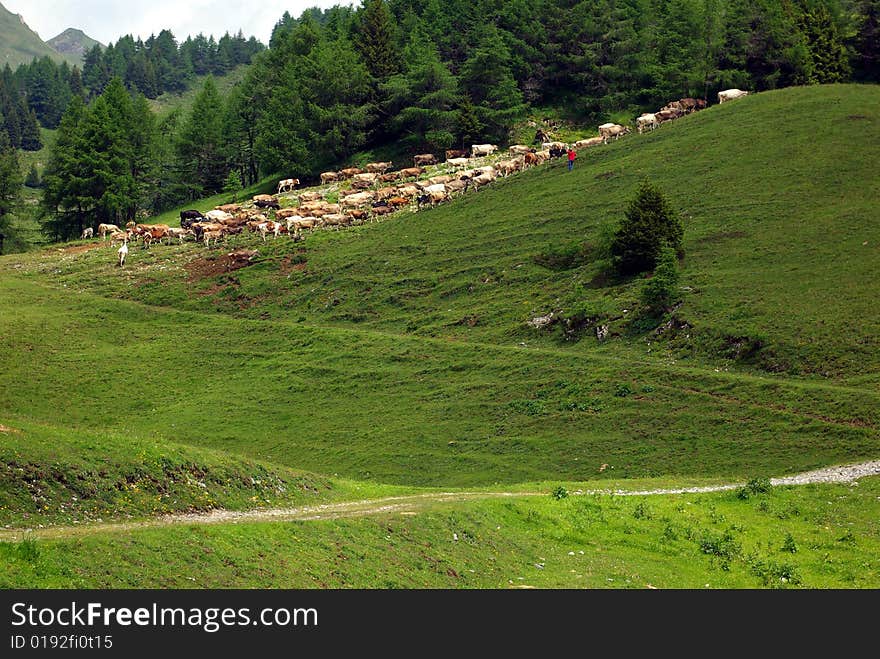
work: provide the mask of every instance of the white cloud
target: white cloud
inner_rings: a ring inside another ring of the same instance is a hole
[[[115,0],[0,0],[7,9],[23,16],[27,24],[44,39],[51,38],[68,28],[78,28],[104,44],[114,42],[123,35],[130,34],[144,39],[164,29],[170,29],[179,41],[198,34],[221,36],[226,32],[236,33],[241,29],[247,37],[252,36],[267,44],[274,26],[286,10],[296,17],[308,7],[328,8],[337,5],[360,4],[352,0],[259,0],[249,3],[238,0],[129,0],[122,2]]]

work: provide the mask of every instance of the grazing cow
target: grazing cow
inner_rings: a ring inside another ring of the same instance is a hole
[[[408,184],[409,185],[404,185],[397,188],[397,194],[402,197],[414,198],[420,194],[420,190],[416,185]]]
[[[93,238],[94,234],[94,229],[90,227],[83,229],[83,231],[81,237],[82,240]]]
[[[322,220],[324,226],[333,226],[337,228],[344,226],[348,226],[350,223],[350,219],[348,215],[344,214],[328,214]]]
[[[183,244],[187,235],[189,235],[189,231],[187,229],[170,227],[168,234],[170,238],[178,238],[180,244]]]
[[[241,205],[237,204],[228,204],[226,205],[217,206],[214,210],[221,211],[232,214],[237,213],[242,210]]]
[[[319,201],[323,199],[323,195],[319,192],[304,192],[299,195],[299,200],[300,204],[305,203],[315,202]]]
[[[455,180],[448,183],[446,185],[447,192],[451,193],[462,193],[466,192],[469,186],[470,179],[463,180]]]
[[[646,129],[650,129],[652,132],[659,124],[656,115],[652,113],[646,113],[637,118],[636,122],[638,133],[643,134]]]
[[[374,199],[374,195],[368,191],[347,196],[341,200],[341,205],[344,209],[349,207],[354,208],[364,206],[371,203]]]
[[[202,235],[203,240],[206,248],[209,248],[212,240],[214,241],[215,245],[223,238],[224,234],[224,230],[213,230],[209,231],[204,231]]]
[[[124,263],[129,251],[127,241],[118,249],[118,267],[124,267]]]
[[[410,202],[410,200],[404,197],[397,196],[386,200],[386,203],[390,206],[397,208],[408,206]]]
[[[364,173],[353,176],[352,186],[364,189],[371,187],[378,179],[378,174],[374,173]]]
[[[596,146],[603,143],[603,137],[595,137],[577,141],[574,146],[575,150],[579,150]]]
[[[298,209],[292,208],[287,208],[279,210],[275,214],[276,220],[284,220],[290,217],[296,216],[300,214]]]
[[[498,146],[489,144],[483,144],[479,145],[472,145],[471,150],[474,157],[490,156],[498,150]]]
[[[345,212],[350,217],[352,221],[357,221],[362,222],[368,218],[368,214],[365,210],[353,209]]]
[[[529,152],[523,155],[524,161],[524,168],[532,167],[539,164],[539,158],[536,152]]]
[[[524,145],[514,145],[509,147],[509,151],[514,154],[519,155],[523,155],[532,151],[532,147]]]
[[[658,126],[670,121],[673,121],[680,116],[674,111],[670,110],[662,110],[654,114]]]
[[[300,179],[286,179],[279,182],[278,187],[277,193],[280,194],[286,192],[292,192],[296,186],[300,184]]]
[[[114,232],[109,235],[110,243],[111,247],[118,243],[124,243],[128,242],[131,237],[130,233],[126,231],[120,231],[118,232]]]
[[[469,159],[465,158],[455,158],[451,159],[447,159],[446,164],[454,168],[465,167],[469,164]]]
[[[516,158],[512,160],[500,161],[496,163],[497,170],[501,176],[506,177],[520,170],[522,165]]]
[[[366,170],[368,173],[383,174],[394,167],[392,162],[379,162],[377,163],[370,163],[366,165]]]
[[[416,178],[424,173],[424,169],[420,167],[415,167],[411,168],[407,168],[400,171],[401,178],[404,179],[412,178]]]
[[[119,227],[113,224],[102,224],[104,223],[98,225],[98,233],[101,237],[103,241],[108,234],[120,232],[121,230]]]
[[[181,228],[187,229],[191,228],[194,223],[204,221],[204,217],[200,211],[194,210],[189,210],[180,212],[180,224]]]
[[[671,111],[675,113],[680,116],[687,114],[686,108],[681,101],[674,101],[661,108],[661,110],[666,111]]]
[[[339,176],[337,172],[325,172],[320,174],[320,178],[322,185],[338,181],[339,180]]]
[[[552,160],[566,156],[568,151],[563,144],[559,146],[555,145],[549,148],[549,159]]]
[[[707,104],[706,100],[702,99],[688,98],[682,98],[679,102],[687,115],[695,111],[701,110],[706,108]]]
[[[718,96],[719,104],[746,96],[750,93],[749,92],[737,89],[727,89],[729,90],[719,91]]]
[[[429,178],[427,181],[430,185],[445,184],[453,180],[453,177],[449,175],[440,175],[433,177]]]
[[[401,173],[399,172],[392,172],[380,175],[378,180],[383,183],[390,183],[398,181],[401,177]]]
[[[566,144],[562,142],[557,141],[548,142],[542,143],[542,150],[546,150],[551,151],[554,149],[562,150],[566,150]]]
[[[448,161],[453,159],[466,158],[468,157],[468,150],[447,150],[445,153],[446,160]]]
[[[205,219],[211,222],[225,222],[233,219],[232,214],[226,211],[220,210],[215,209],[215,210],[210,211],[205,214]]]
[[[624,135],[630,132],[629,127],[619,125],[611,123],[599,126],[599,134],[603,139],[603,143],[607,144],[608,140],[612,137],[617,141],[621,135]]]
[[[414,156],[413,160],[416,167],[421,167],[439,164],[437,158],[432,154],[422,154]]]
[[[373,206],[371,213],[375,216],[381,216],[388,215],[396,211],[396,209],[388,205],[381,205],[377,206]]]
[[[482,187],[491,183],[495,180],[494,176],[485,173],[471,179],[470,184],[475,188],[473,189],[478,190]]]
[[[356,168],[345,168],[347,169],[340,170],[337,174],[339,179],[344,180],[350,179],[359,174],[363,173],[363,170]]]
[[[276,210],[280,209],[280,205],[277,199],[271,195],[258,195],[252,198],[256,207],[262,209],[271,209]]]

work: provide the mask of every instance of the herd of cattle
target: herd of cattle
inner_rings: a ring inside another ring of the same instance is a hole
[[[292,196],[300,181],[296,178],[280,180],[276,195],[256,195],[250,202],[219,206],[205,213],[195,210],[183,211],[180,215],[180,227],[130,223],[124,229],[112,224],[99,224],[97,232],[101,239],[126,246],[130,242],[142,242],[146,248],[155,242],[194,239],[208,247],[245,231],[260,235],[264,241],[271,235],[277,238],[285,233],[300,241],[303,231],[326,227],[338,228],[369,221],[407,209],[414,211],[440,204],[455,196],[478,190],[501,178],[565,156],[571,148],[576,151],[607,143],[631,132],[629,127],[610,123],[599,126],[599,136],[567,144],[560,142],[543,142],[540,149],[524,145],[513,145],[506,156],[497,155],[498,146],[490,144],[472,145],[470,150],[447,150],[442,165],[434,154],[414,155],[413,166],[395,171],[391,162],[379,162],[320,174],[321,187],[296,194],[296,206]],[[671,103],[655,113],[644,114],[636,119],[638,133],[657,128],[664,123],[705,108],[706,100],[685,98]],[[749,93],[734,89],[718,93],[720,103],[744,96]],[[83,232],[83,239],[94,237],[90,227]]]

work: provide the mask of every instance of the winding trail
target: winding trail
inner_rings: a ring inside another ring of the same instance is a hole
[[[311,521],[362,517],[389,514],[414,515],[435,505],[497,499],[508,499],[547,496],[547,492],[485,492],[436,492],[278,509],[239,511],[215,510],[207,513],[175,514],[140,521],[95,523],[27,529],[0,529],[0,541],[12,542],[24,539],[66,539],[105,533],[116,533],[161,527],[262,522]],[[770,479],[773,486],[787,486],[824,483],[852,483],[860,478],[880,475],[880,460],[856,464],[825,468],[796,475]],[[617,490],[603,489],[576,491],[573,495],[647,496],[721,492],[741,488],[745,483],[729,484],[669,489],[635,490]]]

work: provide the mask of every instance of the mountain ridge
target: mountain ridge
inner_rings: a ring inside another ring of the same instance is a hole
[[[80,29],[71,27],[47,41],[46,44],[65,57],[77,59],[80,63],[84,60],[86,53],[98,44],[103,49],[105,45],[92,38]]]

